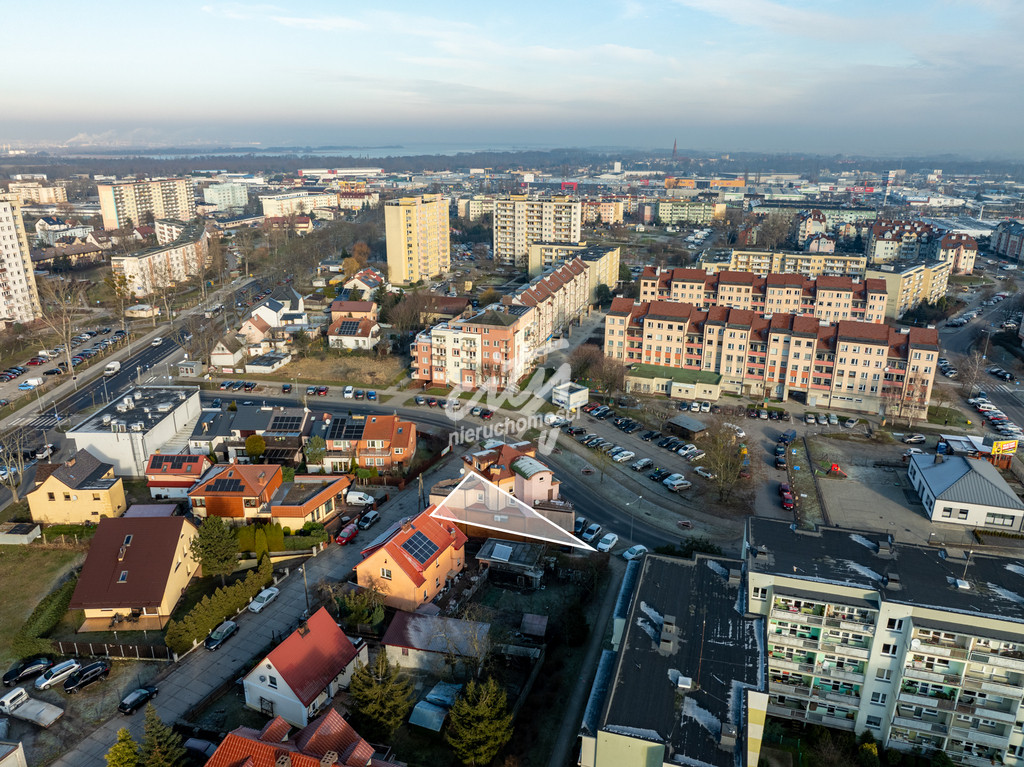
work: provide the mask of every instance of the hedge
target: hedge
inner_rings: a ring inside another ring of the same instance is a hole
[[[182,654],[192,648],[196,642],[204,638],[226,618],[235,614],[247,605],[251,599],[272,581],[272,567],[269,557],[264,556],[256,569],[250,570],[244,578],[227,587],[218,588],[212,596],[207,595],[179,621],[172,620],[167,623],[165,634],[165,642],[169,649],[178,654]]]
[[[238,526],[235,532],[238,543],[238,551],[243,552],[254,552],[258,558],[267,552],[277,552],[286,550],[284,528],[278,523],[273,524],[255,524]]]
[[[21,656],[52,652],[52,647],[49,642],[42,639],[56,627],[67,611],[77,582],[77,577],[72,577],[58,588],[43,598],[26,621],[12,642],[12,649]]]

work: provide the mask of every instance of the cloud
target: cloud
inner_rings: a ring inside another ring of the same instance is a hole
[[[342,29],[366,29],[367,25],[362,22],[349,18],[336,16],[314,17],[268,16],[269,20],[286,27],[315,31],[334,31]]]
[[[725,2],[718,0],[675,0],[676,3],[692,10],[709,14],[739,26],[761,28],[777,33],[801,36],[812,36],[833,35],[840,31],[848,38],[855,30],[850,29],[851,22],[849,18],[793,6],[771,0],[729,0]]]

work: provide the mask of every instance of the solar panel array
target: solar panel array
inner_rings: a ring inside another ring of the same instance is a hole
[[[438,549],[438,546],[421,532],[417,530],[411,537],[402,544],[402,548],[406,550],[417,561],[421,564],[425,564]]]
[[[339,335],[354,335],[358,330],[360,322],[352,320],[346,320],[341,323],[338,332]]]
[[[176,454],[174,455],[159,455],[153,456],[153,464],[154,468],[166,470],[181,470],[186,464],[198,462],[199,456]]]
[[[213,492],[241,492],[244,488],[242,481],[236,478],[215,478],[208,489]]]
[[[276,415],[268,428],[272,431],[286,431],[293,432],[298,430],[303,420],[302,416],[280,415]]]

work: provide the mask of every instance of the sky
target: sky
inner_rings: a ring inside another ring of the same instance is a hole
[[[325,145],[492,148],[611,147],[670,150],[674,140],[687,150],[886,154],[952,153],[976,157],[1023,157],[1024,3],[1016,0],[597,0],[585,2],[353,2],[310,0],[300,3],[194,2],[54,2],[5,4],[2,32],[6,77],[0,78],[0,143],[304,146]]]

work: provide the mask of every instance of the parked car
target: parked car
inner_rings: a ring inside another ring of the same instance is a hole
[[[574,535],[580,536],[587,527],[588,525],[588,520],[584,517],[580,516],[576,518],[574,524]]]
[[[704,467],[699,466],[695,469],[695,473],[704,478],[710,480],[716,479],[716,474],[710,470]]]
[[[781,495],[781,504],[783,509],[788,510],[792,510],[795,506],[795,500],[792,494],[787,492]]]
[[[902,441],[907,444],[921,444],[926,441],[926,437],[922,434],[911,434],[904,437]]]
[[[828,416],[823,413],[819,413],[816,415],[817,425],[828,425]]]
[[[63,685],[64,692],[70,694],[76,694],[89,685],[107,678],[111,669],[110,660],[102,659],[84,666],[67,678]]]
[[[903,459],[908,461],[910,457],[914,455],[923,455],[924,451],[918,448],[910,448],[902,454]]]
[[[340,545],[346,545],[356,538],[358,531],[357,525],[353,524],[349,524],[343,528],[335,538],[335,542]]]
[[[34,686],[36,690],[44,690],[63,682],[82,667],[80,662],[76,659],[69,659],[55,664],[40,675],[35,681]]]
[[[642,471],[648,468],[653,465],[653,460],[649,458],[641,458],[632,464],[631,467],[634,471]]]
[[[610,552],[618,542],[618,535],[614,533],[607,533],[601,538],[596,547],[599,552]]]
[[[646,547],[641,544],[637,544],[631,547],[630,547],[623,552],[622,556],[625,560],[630,561],[637,559],[645,555],[648,551],[647,547]]]
[[[648,475],[649,479],[659,482],[663,480],[672,474],[672,472],[668,470],[664,469],[657,469]]]
[[[279,596],[280,590],[275,587],[268,587],[255,596],[248,606],[248,610],[253,613],[259,613],[269,604]]]
[[[845,421],[844,426],[846,428],[854,428],[858,423],[856,419],[850,418]]]
[[[211,631],[204,641],[204,647],[208,650],[213,651],[218,649],[233,635],[238,631],[238,624],[231,620],[226,620]]]
[[[426,402],[426,397],[417,395],[414,399],[415,404],[420,405],[424,405]],[[479,408],[474,408],[475,411]]]
[[[366,399],[369,401],[377,401],[377,394],[375,390],[370,390],[366,392]]]
[[[786,470],[787,466],[786,458],[783,454],[783,456],[776,456],[774,465],[776,469]]]
[[[36,460],[43,460],[53,455],[54,451],[54,445],[51,443],[46,443],[36,451],[35,456]]]
[[[292,384],[286,384],[282,384],[281,390],[283,394],[287,394],[291,393],[293,388]]]
[[[602,526],[597,523],[593,523],[585,530],[581,537],[584,542],[589,543],[595,540],[602,531]]]
[[[806,424],[810,425],[814,425],[816,422],[815,414],[811,413],[806,413],[804,419]]]
[[[17,662],[5,673],[2,680],[5,687],[11,687],[16,685],[23,681],[33,678],[43,673],[53,666],[53,660],[44,656],[37,657]]]
[[[357,524],[358,529],[363,530],[367,530],[375,524],[380,521],[381,517],[380,513],[375,510],[370,510],[361,516]]]
[[[130,715],[141,708],[158,694],[158,688],[154,685],[148,685],[136,689],[129,693],[118,705],[118,711],[125,715]]]

